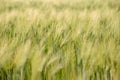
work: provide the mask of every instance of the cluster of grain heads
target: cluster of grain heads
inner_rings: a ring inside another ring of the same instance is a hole
[[[24,43],[19,47],[18,48],[14,56],[14,63],[16,67],[17,68],[18,68],[22,67],[25,63],[28,57],[28,56],[30,49],[31,45],[31,41],[29,40]]]
[[[38,80],[42,79],[40,80],[51,80],[55,78],[54,76],[59,72],[59,70],[63,69],[62,68],[62,64],[58,61],[60,60],[60,55],[56,54],[58,55],[51,54],[51,50],[50,49],[46,55],[45,51],[44,53],[45,47],[42,48],[42,46],[40,52],[39,49],[35,50],[34,55],[31,61],[32,67],[32,71],[31,80],[36,80],[34,79]]]

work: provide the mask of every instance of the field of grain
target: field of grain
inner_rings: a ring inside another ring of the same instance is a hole
[[[0,0],[0,80],[120,80],[120,0]]]

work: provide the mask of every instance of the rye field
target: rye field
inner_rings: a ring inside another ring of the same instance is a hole
[[[120,0],[0,0],[0,80],[120,80]]]

